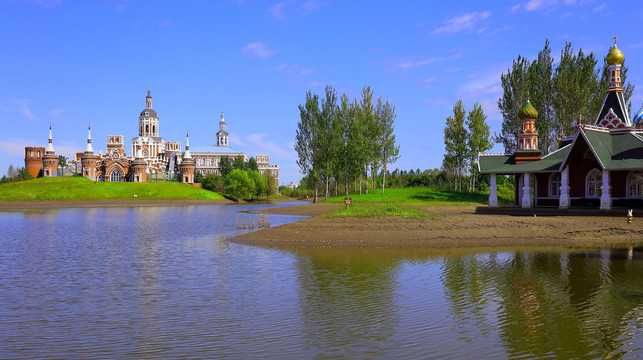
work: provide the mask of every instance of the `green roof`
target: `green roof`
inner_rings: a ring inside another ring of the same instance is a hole
[[[571,147],[568,145],[553,152],[539,160],[516,164],[514,155],[485,155],[481,154],[478,159],[479,171],[483,174],[497,173],[498,174],[506,174],[530,172],[546,172],[559,171],[562,162]]]
[[[515,164],[515,155],[487,155],[481,154],[478,158],[479,173],[486,174],[494,173],[499,174],[509,174],[529,172],[554,172],[561,171],[563,164],[567,159],[568,154],[580,137],[584,137],[603,168],[609,170],[620,170],[643,169],[643,135],[628,133],[613,134],[609,132],[587,128],[583,132],[579,132],[572,143],[553,152],[539,160],[519,164]]]

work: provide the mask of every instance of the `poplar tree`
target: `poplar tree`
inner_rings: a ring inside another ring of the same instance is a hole
[[[443,162],[443,170],[454,174],[456,179],[454,185],[454,190],[461,190],[461,178],[469,158],[469,152],[467,144],[467,131],[465,127],[465,120],[466,112],[462,100],[458,100],[453,107],[453,116],[449,116],[446,120],[446,125],[444,131],[444,136],[445,152]]]
[[[468,137],[467,135],[468,155],[468,162],[470,174],[470,191],[474,191],[476,186],[475,182],[477,171],[476,161],[479,153],[487,151],[493,147],[493,143],[491,140],[490,128],[486,121],[487,117],[484,113],[482,107],[477,103],[475,103],[473,109],[468,114],[467,119]]]
[[[397,145],[394,133],[394,122],[396,117],[395,110],[395,106],[389,103],[388,98],[384,104],[380,98],[378,98],[377,105],[377,121],[380,132],[378,142],[380,162],[382,165],[382,194],[384,194],[386,179],[387,164],[394,163],[399,157],[399,145]]]
[[[319,180],[318,167],[318,154],[319,140],[317,125],[320,114],[319,107],[318,96],[309,91],[306,95],[306,100],[304,105],[299,105],[300,115],[300,119],[296,135],[295,149],[298,155],[297,163],[301,172],[310,178],[313,183],[314,190],[313,195],[313,203],[318,202],[318,184]]]

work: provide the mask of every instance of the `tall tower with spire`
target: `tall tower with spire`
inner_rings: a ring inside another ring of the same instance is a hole
[[[94,154],[93,149],[91,142],[91,127],[89,124],[88,129],[88,135],[86,148],[81,158],[82,173],[84,178],[85,177],[95,181],[97,180],[97,169],[99,162],[98,157]]]
[[[522,163],[537,160],[539,160],[541,156],[541,152],[538,148],[538,132],[535,127],[535,119],[539,116],[537,111],[530,102],[528,99],[518,115],[519,118],[522,122],[521,129],[518,135],[518,144],[517,149],[515,152],[515,159],[516,163]]]
[[[139,136],[154,137],[159,137],[159,120],[157,112],[152,108],[152,99],[151,92],[148,88],[146,99],[146,107],[141,112],[139,118]]]
[[[216,134],[217,138],[217,146],[228,146],[228,133],[226,130],[226,124],[224,118],[224,114],[222,110],[221,114],[219,126],[219,130]]]
[[[53,146],[52,131],[51,125],[50,123],[48,144],[45,153],[43,157],[43,177],[52,177],[56,175],[56,171],[58,166],[58,158],[56,154]]]
[[[608,89],[604,101],[595,121],[595,125],[607,128],[618,128],[631,127],[632,124],[624,97],[621,75],[622,65],[625,59],[623,54],[618,48],[616,42],[617,38],[615,35],[614,40],[614,45],[610,50],[606,57],[606,62],[608,63],[609,79]]]
[[[179,166],[180,177],[180,182],[187,183],[194,183],[195,162],[193,160],[189,150],[189,134],[186,134],[186,149],[181,162]]]

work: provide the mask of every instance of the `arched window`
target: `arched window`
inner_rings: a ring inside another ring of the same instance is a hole
[[[156,134],[156,128],[154,124],[152,127],[152,133],[153,135]]]
[[[145,131],[146,135],[149,134],[149,125],[145,125]]]
[[[110,176],[110,181],[113,182],[121,182],[122,178],[122,177],[121,173],[117,170],[113,170]]]
[[[550,197],[558,197],[560,196],[560,192],[561,176],[559,173],[553,173],[550,177],[549,182],[550,186],[549,187],[549,193]]]
[[[148,152],[146,151],[144,151],[143,154],[144,157],[147,157],[148,156]]]
[[[640,198],[643,197],[643,171],[637,170],[639,171],[633,171],[629,173],[627,181],[628,191],[628,197],[636,197]]]
[[[596,169],[592,169],[588,174],[586,178],[586,197],[590,197],[595,198],[601,196],[602,176],[601,170]]]

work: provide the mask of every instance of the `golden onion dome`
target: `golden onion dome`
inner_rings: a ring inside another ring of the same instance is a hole
[[[624,54],[617,48],[616,43],[612,49],[611,49],[606,58],[607,63],[610,65],[622,64],[624,61]]]
[[[538,117],[538,113],[536,109],[531,104],[529,100],[528,99],[526,103],[520,111],[518,115],[519,119],[523,120],[524,119],[534,119]]]

